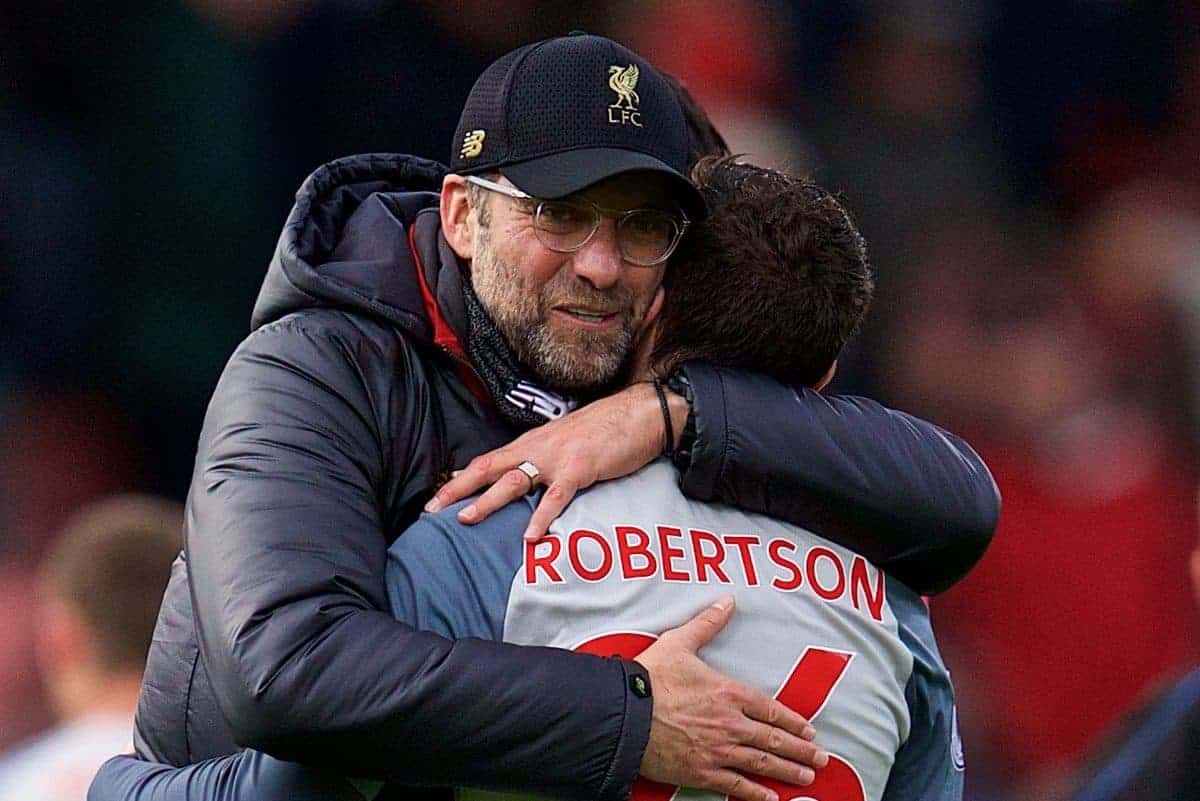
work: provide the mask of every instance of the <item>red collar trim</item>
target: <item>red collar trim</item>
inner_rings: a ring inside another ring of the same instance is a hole
[[[408,241],[416,272],[425,310],[433,326],[433,340],[435,345],[452,356],[456,372],[469,391],[483,404],[491,406],[492,402],[485,388],[475,372],[469,365],[469,359],[458,337],[445,319],[427,282],[424,267],[415,242],[415,226],[410,225],[408,231]]]

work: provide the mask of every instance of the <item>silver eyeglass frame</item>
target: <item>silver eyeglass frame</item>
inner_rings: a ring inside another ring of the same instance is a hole
[[[655,209],[641,208],[622,211],[604,208],[587,199],[563,200],[547,200],[533,196],[517,188],[472,175],[465,176],[465,180],[469,183],[514,199],[532,201],[537,204],[533,211],[534,229],[540,243],[549,250],[560,253],[573,253],[583,249],[594,236],[599,227],[602,217],[606,216],[616,220],[619,229],[621,221],[633,214],[645,211],[654,211],[671,217],[670,213]],[[594,211],[594,222],[591,230],[581,243],[571,248],[563,248],[550,245],[542,238],[542,234],[549,235],[538,227],[537,222],[544,204],[562,202],[591,207]],[[667,261],[677,248],[691,222],[681,210],[678,219],[671,219],[677,229],[674,238],[661,257],[651,263],[643,263],[629,258],[624,251],[619,238],[617,242],[622,259],[635,266],[644,267],[655,267]]]

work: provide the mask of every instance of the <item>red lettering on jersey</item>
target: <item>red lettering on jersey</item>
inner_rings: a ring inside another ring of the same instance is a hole
[[[808,647],[775,697],[783,704],[811,721],[818,715],[837,685],[853,657],[851,653]],[[861,779],[851,765],[832,753],[826,767],[816,771],[814,783],[802,788],[759,776],[754,777],[756,781],[776,791],[780,799],[809,799],[813,801],[862,801],[865,795]]]
[[[852,766],[839,756],[830,753],[828,763],[824,768],[816,770],[814,782],[804,787],[791,785],[761,776],[754,776],[755,781],[775,791],[783,801],[865,801],[865,790],[861,778]],[[669,801],[664,798],[655,798],[654,801]],[[730,797],[726,795],[726,801],[730,801]]]
[[[882,609],[885,596],[885,579],[882,571],[875,570],[874,593],[869,583],[869,566],[863,557],[856,555],[852,560],[850,572],[850,586],[853,605],[856,610],[860,610],[860,595],[872,618],[878,622],[883,622]]]
[[[551,583],[562,583],[563,579],[553,564],[561,552],[562,542],[556,537],[550,536],[538,541],[525,543],[525,581],[527,585],[537,584],[537,570],[541,568]],[[538,551],[543,545],[547,546],[548,553],[543,556],[538,556]]]
[[[747,586],[758,586],[759,580],[750,550],[751,546],[762,546],[759,537],[752,535],[725,535],[726,544],[735,546],[738,550]]]
[[[567,547],[570,564],[577,575],[581,578],[588,581],[597,581],[602,579],[611,571],[613,564],[613,555],[610,545],[604,537],[597,532],[585,529],[577,529],[569,535]],[[595,541],[601,550],[602,556],[600,566],[596,568],[588,568],[581,559],[579,551],[580,541],[585,538]]]
[[[818,715],[853,657],[852,653],[819,648],[808,647],[775,697],[786,706],[811,721]]]
[[[672,564],[672,560],[683,557],[686,553],[682,548],[671,545],[668,540],[673,537],[683,537],[680,528],[660,525],[657,528],[662,566],[662,573],[664,581],[685,582],[690,581],[691,577],[685,572],[677,570]]]
[[[810,720],[817,716],[833,692],[853,657],[851,653],[808,647],[805,651],[775,697],[783,704]],[[776,791],[781,801],[863,801],[865,794],[861,779],[853,767],[839,756],[832,754],[826,767],[816,771],[815,782],[805,787],[794,786],[760,776],[754,776],[756,781]],[[634,659],[657,639],[650,635],[634,632],[618,632],[599,636],[576,647],[577,652]],[[638,777],[628,801],[669,801],[678,789],[674,786]]]
[[[657,571],[657,561],[649,548],[651,537],[643,530],[633,526],[616,526],[614,530],[617,537],[617,544],[623,579],[647,578],[651,576]],[[644,565],[636,568],[633,563],[633,556],[640,556],[644,561]],[[630,543],[630,535],[636,538],[637,544]]]
[[[725,546],[715,534],[707,531],[696,529],[690,529],[690,534],[697,571],[697,581],[703,582],[707,581],[707,574],[710,569],[720,582],[727,584],[732,583],[721,567],[726,554]],[[704,542],[713,546],[711,554],[705,554],[703,546]]]
[[[829,601],[835,600],[842,596],[846,588],[846,580],[845,569],[841,561],[833,551],[823,546],[814,546],[807,554],[805,567],[809,583],[817,595],[823,599]],[[830,588],[823,587],[818,579],[817,569],[817,560],[824,556],[835,567],[837,575],[836,584]]]
[[[797,564],[781,552],[787,549],[794,552],[797,548],[796,544],[786,539],[773,539],[768,546],[768,556],[774,564],[790,572],[791,578],[785,579],[776,576],[771,583],[774,588],[781,591],[793,591],[799,588],[803,583],[802,572]]]

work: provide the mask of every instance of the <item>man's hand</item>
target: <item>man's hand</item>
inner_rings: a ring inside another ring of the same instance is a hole
[[[778,801],[776,793],[748,777],[755,774],[794,785],[809,785],[815,778],[814,768],[825,767],[829,756],[811,741],[816,733],[807,720],[777,701],[728,678],[704,664],[695,652],[713,639],[732,617],[734,598],[726,596],[679,628],[668,631],[636,658],[650,674],[654,703],[649,741],[643,757],[641,775],[660,782],[716,791],[747,801]]]
[[[664,420],[656,393],[650,384],[641,383],[599,400],[560,419],[530,431],[505,446],[477,457],[438,491],[424,509],[431,513],[491,485],[476,501],[459,512],[459,522],[474,524],[531,490],[531,480],[516,467],[526,460],[536,465],[547,488],[525,531],[526,540],[541,538],[578,491],[599,481],[625,476],[643,467],[663,452],[665,440]],[[688,413],[685,400],[669,393],[670,413],[677,438],[681,433]]]

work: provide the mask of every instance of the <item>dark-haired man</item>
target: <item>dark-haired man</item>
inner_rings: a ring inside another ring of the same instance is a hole
[[[953,692],[920,598],[859,555],[809,530],[725,506],[689,500],[679,491],[671,465],[661,459],[629,477],[601,484],[574,500],[540,543],[521,540],[537,501],[517,501],[474,529],[457,522],[455,506],[422,518],[389,549],[388,591],[393,613],[408,624],[452,638],[471,637],[634,658],[661,636],[705,647],[704,659],[818,723],[818,771],[797,770],[791,783],[751,777],[784,798],[801,796],[819,801],[954,801],[961,798],[962,774],[954,727]],[[864,244],[841,203],[814,184],[726,159],[701,163],[696,175],[714,211],[681,254],[663,315],[639,345],[634,367],[640,379],[661,377],[691,358],[775,375],[782,381],[819,388],[832,377],[839,351],[865,315],[874,289]],[[127,759],[109,764],[105,795],[94,790],[91,801],[233,801],[372,797],[375,785],[349,781],[252,751],[184,769],[163,768]],[[634,801],[668,801],[676,787],[643,780],[632,788]],[[715,301],[730,285],[730,272],[738,272],[737,290]],[[650,692],[635,676],[630,685],[636,695]],[[488,795],[460,789],[460,798],[484,798]],[[713,722],[690,720],[697,734]],[[698,623],[686,621],[709,603]],[[724,631],[736,601],[739,613]]]

